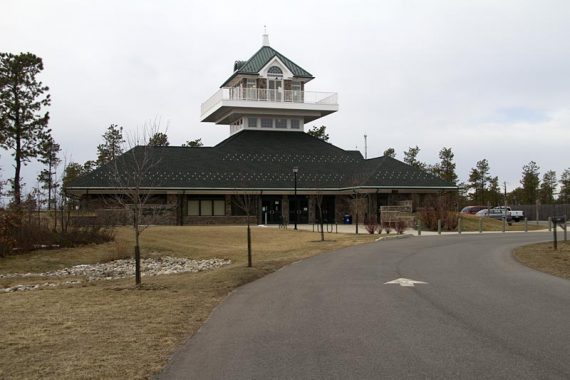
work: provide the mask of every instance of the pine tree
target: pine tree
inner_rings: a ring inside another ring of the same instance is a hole
[[[549,204],[554,203],[554,194],[556,187],[557,183],[556,172],[554,171],[550,170],[543,174],[543,178],[540,187],[540,200],[542,204]]]
[[[166,133],[161,132],[157,132],[152,136],[151,136],[148,142],[149,147],[150,146],[169,146],[168,137]]]
[[[306,133],[314,137],[316,137],[324,141],[328,141],[329,140],[329,136],[326,132],[326,126],[322,125],[324,126],[318,127],[314,126]]]
[[[534,161],[530,161],[529,163],[523,166],[522,176],[523,176],[520,182],[522,185],[523,192],[523,196],[522,203],[527,204],[533,204],[537,201],[538,197],[539,187],[540,183],[539,174],[540,167]]]
[[[458,177],[455,171],[456,167],[454,160],[454,155],[451,148],[447,148],[443,147],[439,153],[440,163],[436,164],[433,168],[433,172],[437,175],[442,179],[450,183],[455,184],[457,183]]]
[[[204,145],[201,140],[201,138],[200,138],[193,140],[189,140],[184,144],[181,145],[184,147],[201,147]]]
[[[417,146],[414,147],[409,147],[409,149],[408,150],[404,152],[404,162],[412,166],[420,169],[425,170],[427,166],[425,163],[420,162],[417,158],[418,155],[421,149]]]
[[[56,171],[57,167],[61,161],[58,157],[58,154],[61,150],[60,145],[54,142],[54,140],[50,137],[41,144],[40,149],[40,155],[38,161],[44,164],[47,167],[41,171],[38,176],[38,180],[40,183],[42,189],[47,190],[48,194],[48,198],[47,203],[48,209],[49,211],[56,198],[56,190],[59,185],[55,179]]]
[[[43,69],[42,59],[30,53],[22,53],[15,55],[8,53],[0,53],[0,146],[4,149],[13,151],[15,173],[11,181],[14,203],[19,206],[21,202],[21,172],[22,166],[27,164],[31,159],[37,157],[40,152],[40,145],[51,136],[51,132],[48,127],[49,117],[49,112],[42,113],[42,109],[50,105],[50,96],[46,92],[50,89],[35,78]]]
[[[386,149],[383,154],[384,156],[394,158],[396,157],[395,149],[391,147],[387,149]]]
[[[97,147],[97,151],[98,155],[97,160],[97,166],[101,166],[109,162],[110,162],[123,153],[122,145],[125,141],[123,138],[123,128],[115,124],[111,124],[103,135],[104,142]]]
[[[570,168],[568,168],[564,170],[562,174],[559,182],[561,186],[559,196],[559,201],[566,203],[570,202]]]
[[[491,181],[492,177],[490,177],[490,168],[487,159],[484,159],[477,162],[475,168],[472,168],[469,177],[469,187],[474,190],[473,197],[473,201],[479,201],[481,205],[485,205],[485,193],[487,189],[487,184]]]

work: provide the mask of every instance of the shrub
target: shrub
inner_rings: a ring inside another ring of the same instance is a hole
[[[403,234],[403,233],[408,226],[407,222],[403,220],[399,220],[395,222],[392,223],[397,234]]]
[[[78,227],[70,227],[62,231],[58,231],[50,228],[47,223],[44,223],[38,218],[33,217],[33,214],[24,215],[24,213],[16,208],[11,208],[7,210],[0,210],[0,256],[4,256],[11,253],[18,252],[25,252],[40,248],[61,247],[70,247],[87,244],[98,244],[114,240],[114,233],[113,229],[98,226]]]
[[[457,212],[450,211],[450,205],[447,197],[442,196],[437,198],[431,197],[426,199],[424,203],[424,207],[418,210],[418,216],[424,229],[436,231],[438,227],[438,220],[441,220],[442,230],[452,231],[457,228],[459,216]]]
[[[366,231],[370,234],[374,234],[377,228],[377,224],[375,218],[368,218],[366,221],[365,225]]]

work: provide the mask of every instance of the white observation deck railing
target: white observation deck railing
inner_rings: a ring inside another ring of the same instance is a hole
[[[231,88],[227,87],[222,87],[217,92],[201,105],[201,112],[203,114],[220,101],[226,100],[264,102],[291,103],[319,104],[326,105],[338,105],[338,97],[337,93],[331,92],[313,92],[294,90],[245,88],[235,87]]]

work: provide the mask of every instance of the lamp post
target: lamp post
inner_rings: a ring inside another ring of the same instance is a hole
[[[298,167],[294,167],[293,169],[294,177],[294,191],[295,207],[294,230],[297,230],[298,215],[298,211],[297,192],[297,179]]]

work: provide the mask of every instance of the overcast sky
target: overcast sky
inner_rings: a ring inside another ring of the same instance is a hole
[[[523,165],[534,159],[543,171],[553,169],[559,175],[570,163],[570,0],[505,1],[306,1],[126,1],[2,0],[0,7],[0,51],[16,53],[29,51],[43,58],[45,68],[40,79],[49,86],[52,98],[50,127],[68,158],[80,162],[96,158],[96,149],[106,128],[113,122],[130,131],[157,117],[167,129],[171,145],[179,145],[190,139],[201,138],[206,145],[214,145],[229,136],[229,127],[200,122],[200,104],[209,98],[232,73],[234,61],[249,59],[261,46],[263,27],[267,25],[271,46],[316,76],[306,90],[339,92],[340,111],[308,125],[327,125],[331,143],[345,149],[364,149],[363,135],[368,134],[368,157],[380,156],[387,147],[394,147],[400,160],[408,147],[418,145],[421,149],[419,159],[434,164],[443,145],[454,150],[460,180],[465,180],[478,159],[488,158],[492,173],[508,183],[508,191],[518,185]],[[8,152],[1,152],[2,178],[14,175]],[[25,169],[26,182],[33,183],[39,167],[32,164]]]

